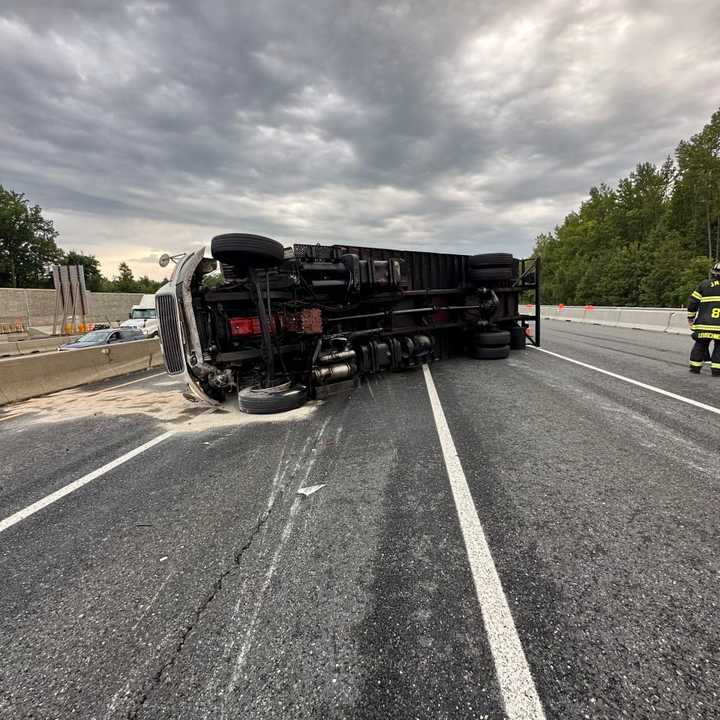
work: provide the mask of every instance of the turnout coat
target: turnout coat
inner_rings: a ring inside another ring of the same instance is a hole
[[[692,320],[692,329],[698,338],[712,339],[720,341],[720,280],[711,280],[707,279],[702,281],[689,297],[687,306],[689,319]]]

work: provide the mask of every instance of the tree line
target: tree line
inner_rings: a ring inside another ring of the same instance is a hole
[[[52,288],[51,265],[56,264],[83,265],[87,290],[95,292],[131,292],[154,293],[165,281],[159,282],[142,275],[137,279],[126,262],[120,263],[116,277],[108,278],[101,273],[99,260],[93,255],[76,250],[65,251],[57,246],[59,232],[55,229],[52,221],[43,217],[41,207],[32,204],[24,194],[9,190],[0,185],[0,287],[23,288]]]
[[[614,187],[603,184],[592,188],[587,199],[551,232],[537,236],[534,254],[543,258],[542,302],[549,303],[671,307],[684,306],[691,291],[708,273],[710,267],[720,256],[720,113],[718,109],[703,130],[681,143],[661,167],[644,161]]]

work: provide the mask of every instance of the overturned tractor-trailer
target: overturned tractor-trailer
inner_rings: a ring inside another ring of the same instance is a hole
[[[170,280],[156,295],[156,307],[166,368],[170,375],[183,375],[193,396],[212,404],[222,401],[228,393],[237,392],[240,409],[249,413],[275,413],[299,407],[310,397],[321,398],[353,386],[361,377],[389,370],[406,370],[432,360],[463,354],[479,360],[507,358],[511,350],[525,347],[526,340],[539,343],[539,260],[521,260],[505,253],[466,255],[381,249],[340,245],[296,245],[286,248],[271,238],[248,234],[223,234],[211,240],[211,258],[205,257],[205,248],[173,258],[177,264]],[[534,304],[526,314],[520,312],[520,295],[533,294]],[[528,321],[534,321],[534,336],[528,338]],[[204,281],[213,272],[214,283]]]

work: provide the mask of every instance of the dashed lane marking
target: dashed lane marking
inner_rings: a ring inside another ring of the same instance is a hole
[[[423,365],[423,371],[446,467],[480,607],[508,720],[545,720],[545,714],[541,703],[481,523],[428,365]]]
[[[607,370],[592,365],[548,350],[543,348],[534,348],[537,350],[549,355],[622,381],[642,388],[715,414],[720,416],[720,408],[697,401],[671,392]]]
[[[162,442],[173,435],[176,431],[168,431],[158,436],[101,467],[68,484],[38,501],[0,521],[0,533],[19,522],[34,514],[110,471]]]

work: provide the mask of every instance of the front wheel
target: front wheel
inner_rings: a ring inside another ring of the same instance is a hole
[[[286,383],[275,387],[265,388],[253,387],[245,388],[238,393],[239,408],[243,412],[250,414],[266,414],[281,413],[301,407],[307,399],[308,395],[307,387],[303,385]]]
[[[284,248],[282,244],[270,238],[251,234],[233,233],[227,233],[213,237],[211,244],[211,253],[214,258],[225,264],[245,269],[249,267],[262,268],[270,268],[282,264],[284,257]]]

